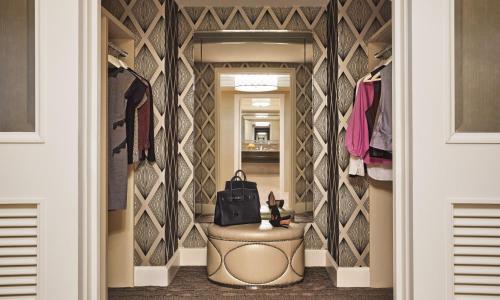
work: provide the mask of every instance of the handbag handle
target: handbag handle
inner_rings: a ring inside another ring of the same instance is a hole
[[[241,177],[237,175],[236,175],[232,177],[230,181],[230,189],[232,192],[233,188],[233,182],[238,180],[235,179],[239,179],[239,181],[243,181]],[[243,184],[243,189],[244,187],[244,182]]]
[[[233,183],[235,180],[236,182],[238,178],[240,182],[241,181],[242,181],[243,193],[243,200],[245,196],[245,190],[244,183],[241,178],[240,176],[236,175],[232,177],[230,181],[230,189],[232,197],[233,195]]]
[[[239,174],[243,174],[243,181],[246,181],[247,179],[246,173],[242,170],[240,169],[236,171],[234,175],[239,177],[238,173]],[[241,180],[241,177],[240,178]]]

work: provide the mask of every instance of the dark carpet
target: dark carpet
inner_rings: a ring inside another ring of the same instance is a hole
[[[393,298],[391,289],[351,288],[338,288],[334,287],[325,268],[307,268],[305,274],[304,280],[300,283],[287,287],[277,288],[267,287],[258,289],[232,288],[220,286],[207,280],[206,269],[203,267],[183,267],[178,271],[177,275],[171,285],[167,287],[147,287],[131,288],[109,289],[109,300],[138,300],[149,299],[153,300],[176,299],[191,299],[195,298],[214,299],[218,299],[222,298],[227,299],[264,299],[268,300],[283,299],[324,299],[347,300],[388,300]]]

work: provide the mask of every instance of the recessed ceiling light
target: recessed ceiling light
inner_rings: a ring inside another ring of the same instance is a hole
[[[256,74],[246,74],[244,75],[235,75],[235,90],[245,92],[264,92],[273,91],[278,89],[278,75],[272,75],[262,74],[264,75]]]
[[[271,105],[271,99],[267,98],[256,98],[252,99],[252,106],[257,107],[267,107]]]

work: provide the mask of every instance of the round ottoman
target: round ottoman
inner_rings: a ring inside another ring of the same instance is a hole
[[[287,228],[273,228],[268,221],[264,221],[260,224],[248,224],[222,227],[215,224],[209,225],[208,230],[207,261],[208,278],[214,282],[229,285],[247,286],[262,285],[266,286],[287,285],[301,281],[304,275],[304,245],[303,241],[304,231],[304,225],[293,223]]]

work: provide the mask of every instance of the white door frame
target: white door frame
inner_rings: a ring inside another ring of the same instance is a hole
[[[80,22],[82,48],[80,58],[82,68],[80,96],[80,183],[80,257],[79,261],[80,271],[80,299],[100,299],[101,290],[107,288],[101,286],[99,247],[100,230],[99,217],[99,165],[99,115],[100,79],[99,70],[100,0],[82,0],[80,5],[81,9]],[[393,93],[394,143],[394,215],[393,219],[394,229],[394,300],[412,299],[412,261],[411,194],[412,189],[411,122],[409,118],[411,111],[410,85],[411,81],[410,50],[410,4],[411,0],[393,0],[393,6],[394,76]]]
[[[90,300],[107,299],[107,288],[105,282],[105,266],[101,266],[100,247],[100,144],[100,55],[101,0],[80,0],[80,25],[81,53],[79,58],[81,64],[80,101],[80,135],[79,139],[81,155],[80,153],[79,172],[80,184],[79,211],[80,216],[79,223],[80,239],[79,272],[80,277],[79,288],[79,300]]]
[[[410,8],[411,0],[394,0],[392,4],[393,48],[393,137],[394,155],[393,170],[394,174],[393,189],[393,272],[394,299],[401,300],[413,300],[412,233],[412,170],[412,156],[411,151],[412,147],[411,112],[411,67],[410,62],[411,55],[410,51],[411,43],[411,13]]]

